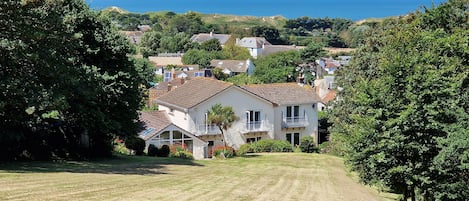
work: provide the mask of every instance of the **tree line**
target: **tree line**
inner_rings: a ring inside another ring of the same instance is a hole
[[[412,13],[407,16],[386,21],[382,27],[374,30],[372,34],[363,41],[364,45],[357,51],[350,66],[339,71],[338,85],[344,89],[338,92],[339,99],[334,106],[330,119],[333,123],[331,139],[336,152],[344,156],[352,169],[358,173],[362,182],[401,194],[400,200],[467,200],[469,196],[469,100],[469,12],[469,0],[450,0],[434,8],[425,8],[418,12]]]
[[[34,1],[6,0],[0,2],[0,45],[0,160],[40,159],[57,158],[78,158],[110,155],[112,148],[112,139],[119,137],[124,138],[135,135],[139,127],[137,110],[141,107],[144,89],[153,76],[149,62],[129,57],[132,49],[127,39],[119,33],[107,18],[100,17],[97,13],[89,9],[83,0],[57,1]]]

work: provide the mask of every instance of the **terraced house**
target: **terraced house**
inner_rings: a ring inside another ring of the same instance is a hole
[[[236,149],[243,144],[262,139],[288,140],[293,146],[299,144],[300,138],[304,136],[313,136],[316,140],[318,136],[318,128],[317,105],[320,100],[313,89],[309,86],[301,86],[296,83],[262,84],[241,86],[209,78],[195,78],[188,81],[183,85],[158,98],[156,102],[160,111],[141,114],[141,118],[147,128],[139,135],[146,140],[146,145],[153,144],[159,147],[165,144],[172,145],[179,145],[183,144],[191,151],[196,159],[210,157],[212,147],[223,144],[223,139],[218,128],[206,121],[208,110],[214,105],[218,103],[224,106],[232,106],[235,113],[239,118],[225,133],[226,143]]]

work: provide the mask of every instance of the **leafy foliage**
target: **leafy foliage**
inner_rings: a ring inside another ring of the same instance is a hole
[[[145,147],[145,141],[142,139],[138,137],[129,137],[129,138],[125,140],[125,144],[126,148],[130,149],[135,151],[136,155],[143,155]]]
[[[309,153],[317,152],[317,148],[315,146],[314,140],[312,136],[304,136],[306,137],[302,137],[300,141],[300,148],[302,152]]]
[[[253,153],[268,152],[291,152],[292,150],[292,145],[287,141],[283,140],[263,139],[256,142],[251,143],[250,146],[250,151],[255,152]]]
[[[0,159],[32,158],[37,159],[56,157],[72,157],[110,155],[112,148],[112,139],[116,136],[128,136],[135,135],[137,128],[135,121],[137,117],[137,110],[142,104],[143,87],[146,83],[145,69],[135,67],[135,60],[129,59],[127,55],[133,50],[126,39],[115,30],[108,19],[99,16],[88,8],[84,2],[79,0],[63,1],[26,1],[9,0],[0,2],[0,26],[10,28],[0,31],[0,85],[2,89],[0,96],[0,133]]]
[[[300,57],[298,51],[289,51],[277,53],[263,57],[258,58],[254,63],[256,67],[253,74],[257,78],[264,83],[272,83],[287,82],[287,76],[294,73],[294,70],[298,63],[300,63]]]
[[[426,200],[463,200],[467,198],[467,177],[469,170],[467,163],[468,147],[466,143],[469,138],[467,126],[468,112],[467,105],[468,95],[467,91],[469,75],[468,48],[469,32],[467,28],[468,2],[464,0],[455,0],[444,3],[436,8],[426,9],[424,13],[416,13],[406,18],[387,23],[385,28],[366,40],[363,47],[359,49],[351,66],[343,70],[339,85],[345,89],[339,92],[340,99],[334,107],[332,118],[334,124],[332,140],[336,140],[345,145],[346,155],[351,166],[358,172],[361,179],[367,183],[384,185],[401,194],[403,200],[420,198]]]
[[[232,107],[230,106],[223,106],[220,104],[216,104],[212,106],[208,112],[206,123],[216,125],[219,129],[221,133],[222,137],[225,146],[226,148],[226,141],[224,133],[227,129],[231,127],[233,123],[239,119],[239,118],[235,113]]]
[[[160,157],[168,157],[170,153],[170,147],[167,145],[163,145],[159,150],[158,148],[157,156]]]
[[[233,148],[228,146],[217,146],[212,149],[213,154],[212,155],[218,158],[231,158],[235,156],[235,152]],[[222,155],[223,153],[223,157]]]
[[[158,152],[158,149],[155,145],[151,144],[148,146],[148,148],[147,152],[148,156],[156,156]]]
[[[208,40],[202,43],[200,48],[203,50],[210,52],[212,52],[221,51],[222,49],[221,45],[218,39],[214,38],[209,40]]]

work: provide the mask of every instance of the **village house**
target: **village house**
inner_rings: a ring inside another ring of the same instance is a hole
[[[254,66],[253,62],[249,59],[245,60],[212,60],[210,66],[214,68],[218,68],[222,69],[222,72],[230,76],[234,76],[243,73],[245,73],[249,75],[252,75],[255,66]]]
[[[257,55],[262,55],[262,51],[265,46],[268,45],[272,45],[271,43],[267,41],[264,37],[245,37],[241,39],[236,38],[236,45],[243,47],[248,49],[250,54],[253,58],[257,58],[259,56]]]
[[[237,150],[242,144],[263,139],[269,139],[286,140],[294,146],[299,144],[301,137],[308,136],[318,139],[318,129],[317,104],[321,101],[314,91],[310,86],[301,86],[296,83],[262,84],[239,87],[233,84],[209,78],[195,78],[187,81],[183,85],[171,90],[156,100],[160,115],[164,114],[167,119],[167,124],[172,130],[150,127],[139,134],[146,141],[146,145],[153,144],[160,147],[164,144],[173,145],[183,141],[192,143],[186,146],[193,154],[196,159],[211,157],[211,149],[215,146],[224,145],[219,129],[215,126],[206,122],[208,112],[213,105],[217,104],[233,107],[235,114],[240,118],[225,133],[226,143]],[[148,115],[141,115],[142,121],[147,121]]]
[[[288,51],[292,51],[292,50],[296,51],[300,50],[304,48],[304,46],[286,45],[273,45],[263,37],[245,37],[241,39],[236,39],[236,45],[243,47],[248,49],[250,54],[253,58],[257,58],[260,56],[265,56],[276,53],[281,52]]]
[[[222,47],[226,44],[231,37],[231,35],[227,34],[216,34],[212,32],[208,33],[201,33],[193,35],[190,39],[192,42],[196,42],[200,44],[209,40],[213,39],[217,39]]]

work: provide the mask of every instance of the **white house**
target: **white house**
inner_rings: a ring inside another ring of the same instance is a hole
[[[241,39],[237,39],[236,42],[237,45],[248,49],[250,54],[253,58],[257,58],[260,55],[262,55],[262,51],[265,46],[268,45],[272,45],[271,43],[267,41],[264,37],[245,37]]]
[[[239,118],[225,133],[226,143],[236,149],[245,143],[262,139],[271,139],[288,140],[292,145],[299,144],[300,137],[307,136],[312,136],[317,140],[318,130],[317,103],[321,101],[310,86],[301,86],[295,83],[249,85],[241,87],[225,82],[209,78],[196,78],[158,98],[156,101],[159,106],[159,112],[166,112],[169,124],[178,129],[180,133],[187,134],[187,138],[192,140],[192,152],[197,159],[211,156],[211,150],[214,146],[223,145],[223,140],[217,127],[206,123],[207,113],[213,105],[218,103],[224,106],[232,106],[235,113]],[[159,134],[144,138],[148,144],[162,145],[162,138]],[[170,140],[164,139],[171,144],[171,136]]]

